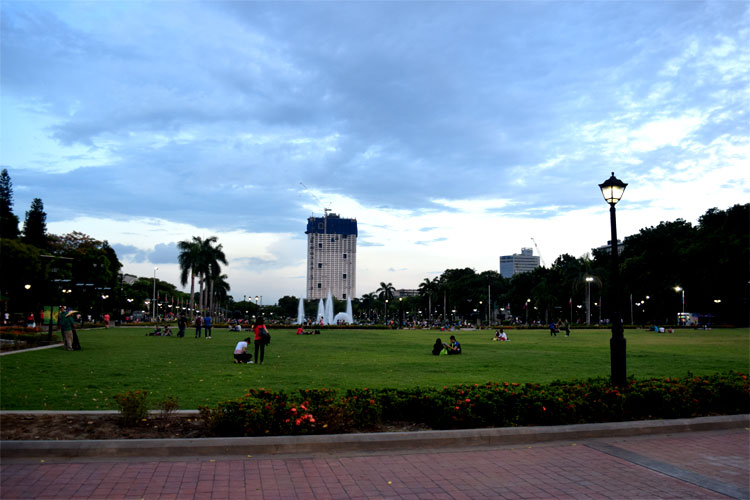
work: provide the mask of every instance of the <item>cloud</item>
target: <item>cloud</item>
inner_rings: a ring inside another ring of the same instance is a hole
[[[406,289],[437,269],[455,267],[497,268],[497,255],[517,252],[533,234],[549,262],[559,250],[576,255],[602,243],[599,215],[603,202],[597,186],[612,172],[629,184],[623,204],[623,230],[652,225],[655,218],[696,217],[708,208],[747,200],[750,86],[750,7],[744,2],[680,3],[407,3],[140,3],[12,2],[3,6],[0,84],[1,151],[14,183],[17,207],[26,207],[35,196],[43,199],[51,232],[81,230],[115,245],[128,270],[150,276],[158,260],[160,280],[178,274],[174,244],[185,239],[218,235],[231,263],[226,267],[235,293],[304,293],[305,219],[326,209],[359,220],[358,291],[379,283],[395,261],[405,268],[391,278]]]
[[[176,243],[168,243],[166,244],[160,243],[155,245],[154,250],[148,254],[149,261],[156,264],[165,263],[172,263],[177,262],[179,253]]]
[[[416,246],[417,245],[421,245],[428,246],[433,243],[437,243],[440,242],[445,241],[449,238],[443,237],[439,237],[441,238],[436,238],[432,240],[420,241],[415,241]]]

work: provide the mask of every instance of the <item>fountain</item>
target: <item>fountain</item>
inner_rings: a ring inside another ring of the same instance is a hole
[[[333,300],[332,295],[330,290],[329,290],[325,306],[325,324],[334,324],[334,313]]]
[[[315,322],[316,324],[320,324],[321,322],[321,318],[323,319],[322,324],[328,324],[325,320],[325,310],[324,306],[323,299],[320,299],[318,307],[317,314]]]
[[[304,302],[302,298],[299,299],[298,310],[297,323],[295,324],[302,325],[305,323],[305,319]]]

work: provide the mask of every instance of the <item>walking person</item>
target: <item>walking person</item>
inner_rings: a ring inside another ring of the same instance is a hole
[[[182,339],[185,335],[185,334],[187,323],[184,313],[183,313],[179,315],[178,322],[177,321],[178,327],[178,332],[177,336]]]
[[[262,317],[258,317],[254,326],[254,355],[255,359],[258,364],[263,364],[264,358],[264,353],[265,345],[267,344],[270,337]],[[253,361],[249,362],[253,364]]]
[[[200,338],[201,336],[201,332],[202,324],[203,320],[201,315],[199,313],[196,317],[194,325],[195,325],[195,338]]]
[[[207,339],[213,338],[211,337],[212,331],[212,319],[210,315],[211,314],[207,312],[203,320],[205,336],[206,340]]]

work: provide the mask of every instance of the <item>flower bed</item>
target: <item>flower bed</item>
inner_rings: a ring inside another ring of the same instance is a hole
[[[489,382],[485,384],[446,386],[441,389],[421,388],[410,390],[380,389],[356,389],[343,392],[325,389],[306,389],[291,393],[253,389],[239,399],[219,403],[216,408],[201,407],[201,416],[213,433],[222,436],[318,434],[366,431],[374,426],[396,422],[408,422],[437,429],[552,425],[741,414],[750,412],[750,386],[746,374],[731,372],[712,376],[637,380],[632,379],[626,388],[613,387],[606,378],[567,382],[556,382],[545,385]]]
[[[20,326],[11,326],[9,327],[0,327],[0,350],[4,351],[21,349],[59,343],[59,335],[52,334],[52,340],[49,340],[49,333],[46,328],[42,329],[38,327],[33,328]]]

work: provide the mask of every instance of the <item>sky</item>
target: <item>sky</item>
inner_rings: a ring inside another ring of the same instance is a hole
[[[114,247],[126,273],[166,280],[179,286],[176,243],[194,237],[217,237],[229,261],[223,268],[235,299],[258,295],[269,305],[284,295],[305,296],[307,217],[322,215],[324,209],[358,221],[357,296],[376,290],[381,282],[409,289],[452,268],[499,271],[499,258],[531,247],[548,267],[562,253],[580,257],[610,240],[609,210],[597,186],[613,173],[628,186],[616,212],[619,238],[679,217],[694,224],[706,210],[750,202],[750,3],[743,1],[414,1],[222,2],[152,1],[0,2],[0,166],[7,169],[13,183],[14,211],[22,221],[34,197],[43,199],[49,233],[83,232]]]

